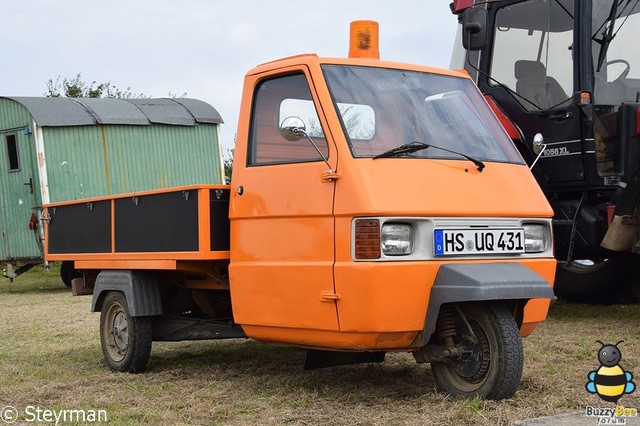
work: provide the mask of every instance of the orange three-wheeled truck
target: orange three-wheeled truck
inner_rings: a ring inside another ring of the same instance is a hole
[[[311,54],[286,58],[258,66],[246,75],[235,150],[233,177],[230,186],[200,185],[46,205],[46,260],[72,261],[77,275],[73,286],[93,293],[91,309],[100,312],[101,347],[110,369],[140,373],[147,367],[153,341],[244,337],[308,348],[307,367],[382,361],[387,351],[411,352],[419,363],[430,362],[438,385],[447,394],[495,399],[512,397],[520,381],[523,365],[522,337],[530,334],[547,315],[555,270],[550,217],[553,213],[531,173],[471,79],[463,73],[378,60],[374,22],[352,23],[352,45],[349,59],[325,59]]]

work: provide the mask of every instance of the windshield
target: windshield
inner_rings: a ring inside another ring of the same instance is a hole
[[[522,163],[522,160],[513,144],[473,83],[469,79],[426,73],[382,68],[329,65],[323,65],[323,71],[354,157],[373,157],[401,145],[416,142],[432,144],[468,155],[483,161]],[[434,149],[425,149],[405,155],[409,157],[424,158],[448,158],[466,161],[457,154]]]
[[[616,0],[616,4],[612,0],[593,0],[592,27],[592,41],[593,65],[595,73],[594,96],[594,104],[619,105],[623,102],[638,102],[640,87],[640,30],[640,0]]]

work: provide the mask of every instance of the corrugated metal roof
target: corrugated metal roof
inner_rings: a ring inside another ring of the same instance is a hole
[[[200,100],[187,98],[131,99],[99,98],[26,97],[5,97],[23,105],[29,112],[39,126],[76,126],[102,124],[148,125],[152,123],[174,125],[191,126],[197,123],[223,123],[221,116],[214,107]]]
[[[142,125],[146,125],[150,124],[150,120],[132,103],[122,99],[81,98],[72,99],[82,105],[87,112],[93,117],[98,124],[119,124]]]

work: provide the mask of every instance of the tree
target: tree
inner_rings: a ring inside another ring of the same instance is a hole
[[[59,75],[55,80],[49,79],[46,84],[47,90],[44,95],[48,97],[77,97],[100,98],[119,98],[123,99],[138,98],[150,98],[142,93],[136,94],[132,92],[130,86],[123,90],[118,88],[110,82],[98,83],[95,81],[89,84],[83,81],[79,72],[75,78],[61,78]],[[176,96],[170,93],[171,98]]]
[[[233,166],[233,158],[235,149],[227,149],[227,152],[224,159],[224,169],[225,175],[228,181],[227,184],[230,183],[230,180],[232,176]]]

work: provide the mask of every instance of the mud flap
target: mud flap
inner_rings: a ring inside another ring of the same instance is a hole
[[[420,345],[425,345],[429,340],[435,328],[437,319],[441,306],[446,303],[497,300],[526,300],[538,298],[548,298],[555,299],[553,289],[544,278],[524,265],[517,263],[485,263],[481,264],[448,264],[440,267],[431,291],[430,300],[423,333]]]
[[[131,317],[160,315],[163,313],[158,284],[156,276],[151,273],[142,271],[118,270],[101,271],[97,276],[92,299],[91,312],[97,312],[101,310],[103,297],[101,296],[108,291],[118,291],[123,293],[127,302]]]

